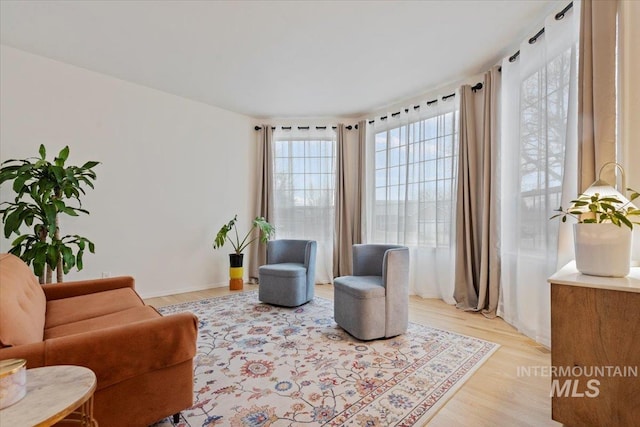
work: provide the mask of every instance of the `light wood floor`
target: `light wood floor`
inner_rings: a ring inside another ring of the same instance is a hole
[[[445,427],[460,426],[558,426],[562,425],[551,420],[550,394],[550,378],[539,376],[518,376],[518,367],[550,366],[550,352],[532,340],[521,334],[501,319],[487,319],[480,314],[464,312],[439,300],[411,296],[409,316],[411,322],[431,326],[498,343],[501,347],[465,384],[430,421],[429,426],[441,426]],[[230,291],[226,288],[215,288],[208,290],[147,299],[146,302],[157,307],[205,298],[226,295],[236,291]],[[333,300],[333,285],[317,285],[316,295]],[[257,289],[256,285],[245,285],[244,291]]]

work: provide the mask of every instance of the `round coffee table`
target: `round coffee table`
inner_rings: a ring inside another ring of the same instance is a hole
[[[30,369],[26,370],[27,392],[24,398],[10,406],[0,410],[0,417],[2,425],[13,426],[50,426],[64,419],[75,425],[96,427],[97,423],[93,418],[93,394],[96,388],[96,375],[89,369],[81,366],[62,365]]]

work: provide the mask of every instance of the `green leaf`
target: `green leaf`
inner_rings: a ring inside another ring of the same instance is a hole
[[[12,189],[13,187],[14,192],[19,193],[23,191],[23,186],[24,188],[25,182],[30,178],[26,175],[21,175],[17,176],[13,183]]]
[[[83,169],[90,169],[100,164],[100,162],[92,161],[88,161],[80,168]]]
[[[51,172],[52,172],[54,176],[56,181],[55,185],[60,185],[63,181],[65,177],[64,169],[61,166],[57,165],[51,167]]]
[[[213,248],[216,249],[223,247],[225,243],[228,239],[228,234],[234,227],[237,220],[237,215],[235,215],[233,219],[228,222],[228,223],[223,225],[218,232],[214,240]],[[233,242],[232,243],[233,246]]]
[[[61,249],[63,260],[63,266],[64,272],[65,274],[69,272],[71,268],[75,267],[75,257],[71,248],[67,247],[69,246],[62,245]]]
[[[46,149],[44,145],[42,143],[39,148],[40,159],[45,160],[46,156]]]
[[[615,218],[619,220],[619,223],[621,223],[625,225],[631,229],[633,229],[633,225],[624,214],[617,212],[613,215],[615,215]]]
[[[84,253],[82,249],[80,249],[77,254],[76,259],[76,264],[78,271],[82,270],[83,268],[83,255]]]
[[[13,247],[17,246],[20,246],[24,241],[30,237],[29,235],[22,235],[17,238],[11,243]]]
[[[14,233],[18,234],[21,221],[20,218],[20,210],[15,210],[10,214],[9,214],[5,220],[4,229],[4,234],[5,238],[9,238],[10,235]]]
[[[80,209],[77,210],[69,207],[65,207],[65,208],[63,211],[64,213],[69,215],[72,216],[79,216],[77,212],[80,211],[84,211]]]
[[[55,209],[53,205],[49,204],[43,206],[44,211],[47,222],[48,233],[53,236],[55,232],[56,227],[55,220],[57,214]]]
[[[57,265],[59,257],[59,253],[57,249],[54,245],[50,245],[47,249],[46,255],[47,259],[47,263],[53,270]]]
[[[41,276],[44,270],[44,268],[46,264],[46,250],[39,250],[35,255],[33,259],[33,263],[34,271],[36,276]]]
[[[69,156],[69,151],[70,151],[68,146],[65,146],[60,152],[57,157],[56,160],[56,164],[59,166],[63,166]]]
[[[615,211],[616,209],[615,207],[607,203],[601,203],[601,208],[605,210]]]
[[[89,187],[93,189],[95,188],[93,183],[90,180],[83,176],[83,177],[80,178],[81,181],[86,183]]]
[[[622,202],[622,201],[615,197],[606,197],[599,200],[602,202],[612,203],[621,204]]]
[[[256,217],[253,222],[254,227],[258,228],[261,234],[261,241],[265,244],[275,231],[275,228],[269,223],[268,223],[264,217]]]
[[[63,211],[66,207],[65,203],[61,200],[54,200],[53,203],[54,206],[58,212]]]

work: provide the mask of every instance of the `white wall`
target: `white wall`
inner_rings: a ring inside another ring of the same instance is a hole
[[[61,232],[84,235],[96,243],[96,255],[86,254],[84,271],[69,273],[66,280],[100,277],[104,273],[135,276],[139,293],[146,297],[187,291],[228,284],[228,250],[212,251],[211,244],[219,227],[237,213],[242,224],[247,226],[253,213],[256,147],[251,118],[4,46],[1,46],[0,57],[0,159],[23,158],[37,155],[39,143],[44,143],[52,156],[67,144],[71,148],[70,164],[80,165],[88,160],[98,160],[96,189],[87,193],[82,205],[92,213],[88,216],[64,219]],[[8,240],[0,239],[0,250],[5,252],[10,248]],[[11,196],[8,186],[3,186],[1,198],[5,200]]]

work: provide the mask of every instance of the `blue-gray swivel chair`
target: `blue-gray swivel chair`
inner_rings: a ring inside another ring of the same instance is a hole
[[[394,245],[368,244],[353,245],[353,275],[334,278],[334,316],[336,323],[353,336],[361,340],[369,340],[396,336],[406,332],[408,325],[409,263],[409,251],[407,247]]]
[[[299,306],[313,299],[315,286],[315,274],[317,243],[312,240],[293,240],[282,239],[267,242],[267,251],[266,264],[259,267],[259,300],[269,304],[292,307]]]

